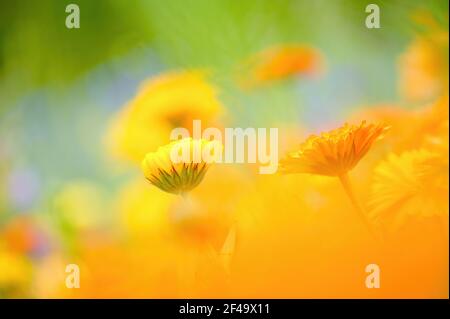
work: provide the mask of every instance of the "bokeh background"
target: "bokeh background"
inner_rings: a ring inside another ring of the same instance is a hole
[[[62,298],[269,297],[274,298],[448,298],[448,194],[448,110],[448,1],[376,1],[381,10],[381,29],[365,28],[367,1],[354,0],[318,1],[287,0],[277,1],[242,1],[222,0],[164,1],[80,0],[80,29],[65,28],[67,1],[17,1],[1,2],[0,8],[0,298]],[[187,207],[179,197],[164,193],[146,182],[139,165],[144,154],[169,142],[169,130],[181,124],[187,126],[195,117],[217,127],[279,127],[281,157],[311,134],[338,127],[343,123],[362,120],[383,121],[393,127],[385,141],[380,141],[351,174],[359,196],[370,212],[377,165],[389,164],[389,156],[397,155],[400,169],[392,175],[406,177],[396,185],[409,196],[388,213],[399,217],[382,225],[387,241],[379,244],[366,233],[336,179],[309,175],[258,175],[254,165],[218,165],[211,168],[204,180],[192,193],[194,205]],[[424,178],[441,183],[426,187],[413,167],[416,152],[439,153],[438,172]],[[365,288],[366,264],[377,263],[381,269],[381,289]],[[270,48],[288,48],[295,46],[305,49],[270,66]],[[80,265],[80,289],[66,289],[66,264]],[[269,76],[255,76],[255,68],[268,66]],[[414,204],[402,205],[412,198]]]

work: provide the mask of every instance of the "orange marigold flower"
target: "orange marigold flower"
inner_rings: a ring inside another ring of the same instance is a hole
[[[382,137],[384,132],[388,129],[385,125],[377,124],[367,124],[365,120],[359,125],[351,125],[347,124],[337,129],[323,133],[318,136],[312,135],[301,145],[299,150],[289,153],[287,157],[280,162],[280,166],[281,172],[288,173],[309,173],[328,176],[342,176],[355,167],[357,163],[362,159],[369,150],[374,142]]]
[[[271,47],[258,53],[246,62],[247,66],[243,68],[249,68],[249,75],[240,82],[245,87],[251,87],[258,86],[264,83],[283,79],[300,74],[313,74],[318,73],[323,67],[323,60],[321,54],[317,49],[303,45],[293,44],[295,45],[282,45]]]
[[[344,190],[362,221],[366,226],[369,232],[376,238],[378,237],[375,233],[363,207],[360,203],[355,195],[348,173],[365,155],[376,140],[382,137],[387,128],[384,124],[367,124],[365,120],[359,125],[350,125],[346,123],[341,127],[332,131],[323,133],[318,136],[312,135],[301,145],[299,150],[290,153],[286,159],[282,160],[280,164],[281,172],[288,173],[309,173],[321,175],[338,177]]]

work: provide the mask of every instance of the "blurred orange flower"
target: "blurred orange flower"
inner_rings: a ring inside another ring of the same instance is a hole
[[[390,105],[368,106],[363,108],[363,110],[353,115],[352,120],[356,120],[367,119],[373,122],[379,122],[386,123],[390,128],[390,133],[384,139],[383,144],[389,149],[398,153],[408,150],[420,148],[435,149],[439,148],[444,152],[448,147],[448,132],[449,122],[448,117],[449,107],[447,91],[444,95],[438,98],[433,102],[412,110],[403,108],[399,105]],[[378,154],[379,160],[384,154]]]
[[[449,39],[448,26],[440,25],[429,12],[419,12],[412,18],[423,28],[425,28],[424,32],[417,36],[404,53],[399,57],[399,82],[400,94],[409,102],[417,102],[421,103],[429,101],[438,97],[448,88],[449,67],[448,60],[448,53]]]
[[[8,223],[1,230],[1,237],[4,241],[7,248],[12,251],[21,254],[30,253],[39,243],[39,234],[36,226],[30,218],[25,217],[21,217],[13,219]]]
[[[297,44],[290,44],[286,45],[280,45],[268,48],[258,53],[245,62],[243,66],[245,71],[248,69],[250,74],[240,81],[244,88],[250,88],[274,81],[287,78],[291,76],[302,74],[303,75],[311,75],[319,73],[323,68],[323,58],[318,50],[309,46]]]
[[[168,193],[161,191],[155,187],[148,187],[148,182],[140,176],[123,185],[116,197],[117,199],[114,207],[116,207],[119,215],[119,223],[124,229],[128,237],[141,241],[153,240],[156,237],[161,236],[168,230],[169,220],[168,215],[169,209],[177,198]]]
[[[399,155],[392,154],[375,168],[374,179],[372,187],[372,198],[370,203],[372,207],[371,214],[373,218],[386,225],[391,229],[398,228],[410,216],[426,217],[435,215],[442,216],[448,215],[448,159],[447,157],[422,149],[404,152]]]

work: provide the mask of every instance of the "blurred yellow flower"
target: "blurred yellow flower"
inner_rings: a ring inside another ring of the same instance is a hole
[[[137,95],[113,118],[106,137],[106,142],[109,149],[115,156],[139,162],[149,150],[154,149],[167,142],[172,128],[181,127],[187,128],[192,135],[192,124],[194,119],[199,119],[207,126],[218,126],[218,118],[223,112],[223,107],[217,98],[217,89],[205,80],[205,74],[199,71],[187,71],[163,74],[151,79],[143,84]]]
[[[315,74],[320,72],[323,67],[323,58],[318,50],[309,46],[297,44],[289,44],[287,45],[280,45],[268,48],[251,57],[244,66],[244,70],[249,69],[250,74],[240,81],[243,87],[249,88],[269,82],[287,78],[299,74]]]
[[[417,36],[404,53],[400,56],[399,63],[399,82],[400,94],[409,102],[425,102],[435,98],[442,94],[448,87],[449,68],[448,59],[448,51],[449,39],[448,26],[440,25],[434,17],[429,12],[419,12],[412,18],[425,30],[421,34]]]
[[[32,265],[23,255],[11,252],[0,247],[0,298],[2,298],[4,294],[9,297],[19,296],[24,293],[31,279],[32,271]]]
[[[120,223],[131,237],[136,239],[142,241],[159,236],[166,231],[169,223],[168,216],[169,209],[175,200],[175,198],[166,192],[162,192],[158,189],[153,187],[149,189],[147,182],[141,176],[137,179],[135,179],[123,186],[117,196],[117,200],[116,205],[120,219]]]
[[[374,173],[374,179],[372,187],[371,212],[372,217],[382,223],[389,223],[389,226],[396,228],[409,216],[415,215],[421,217],[434,216],[432,215],[444,216],[448,214],[448,157],[423,149],[404,152],[399,155],[392,154],[384,161],[377,166]]]
[[[222,145],[217,141],[195,140],[191,138],[184,138],[161,147],[155,152],[148,153],[142,162],[142,169],[146,178],[155,186],[164,191],[175,194],[183,194],[195,188],[202,180],[209,166],[215,159],[220,154],[216,152],[219,147],[221,151]],[[211,155],[210,162],[204,159],[203,153],[207,153]],[[172,160],[174,154],[179,155],[177,163]],[[213,154],[210,153],[213,149]]]
[[[347,124],[337,129],[324,133],[319,136],[311,135],[305,142],[301,144],[299,150],[289,153],[287,157],[280,162],[280,166],[281,172],[288,173],[309,173],[328,176],[340,176],[345,174],[353,168],[368,151],[376,140],[382,137],[387,128],[386,126],[379,124],[368,124],[364,121],[359,125],[351,125]]]

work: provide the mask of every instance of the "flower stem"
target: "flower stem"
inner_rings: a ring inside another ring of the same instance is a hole
[[[352,204],[359,216],[362,221],[365,225],[371,235],[377,239],[378,239],[367,217],[365,212],[355,195],[353,189],[350,179],[347,173],[343,173],[345,174],[339,175],[339,179],[344,189]]]
[[[225,270],[228,275],[230,274],[231,261],[235,251],[236,245],[237,231],[237,227],[236,225],[232,225],[222,246],[219,253],[219,258]]]
[[[192,204],[192,200],[188,192],[182,192],[178,194],[181,196],[181,197],[187,208],[188,207],[192,207],[193,203]]]

